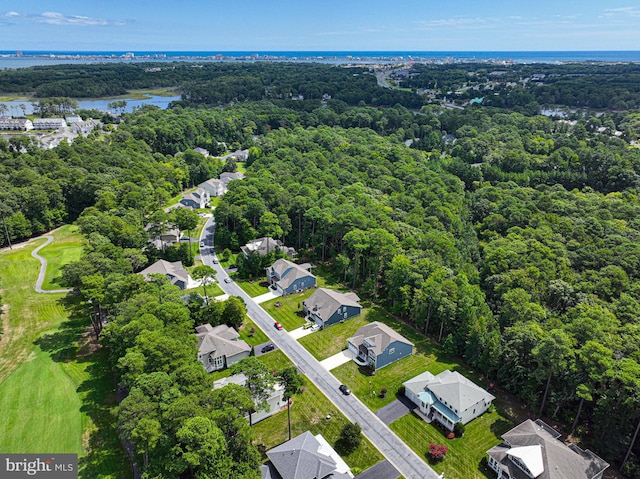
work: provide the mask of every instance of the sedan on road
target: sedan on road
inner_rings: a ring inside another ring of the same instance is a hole
[[[224,280],[225,284],[226,282],[227,284],[232,282],[232,279],[229,277],[225,277]]]
[[[277,321],[274,323],[274,327],[279,330],[282,330],[283,329],[282,325],[278,322]]]
[[[346,385],[342,384],[339,386],[339,390],[345,395],[350,395],[351,393],[350,389],[346,386]]]

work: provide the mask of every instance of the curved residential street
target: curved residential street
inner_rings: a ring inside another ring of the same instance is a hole
[[[276,330],[273,325],[275,320],[238,286],[234,283],[225,283],[224,280],[228,275],[220,265],[213,263],[214,255],[209,246],[213,244],[213,236],[215,225],[214,219],[210,218],[204,228],[201,239],[207,247],[201,255],[203,262],[216,270],[219,284],[225,293],[241,297],[246,302],[248,315],[267,335],[274,344],[287,355],[303,374],[307,376],[349,420],[360,425],[363,433],[396,469],[407,479],[439,479],[438,475],[371,411],[355,395],[345,396],[337,389],[341,383],[329,372],[285,330]]]
[[[31,255],[40,261],[41,265],[38,277],[34,288],[36,292],[41,293],[48,294],[65,293],[72,292],[72,289],[44,290],[43,291],[42,286],[46,272],[47,264],[47,260],[43,257],[37,253],[44,247],[50,244],[54,239],[51,235],[45,235],[38,238],[44,238],[46,239],[45,243],[41,245],[32,251]]]

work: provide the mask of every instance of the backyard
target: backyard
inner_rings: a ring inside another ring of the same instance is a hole
[[[332,446],[336,442],[347,420],[336,408],[310,381],[306,380],[306,391],[295,396],[291,408],[292,438],[308,430],[314,435],[320,433]],[[254,425],[255,441],[262,453],[288,440],[287,412],[283,411]],[[366,438],[363,438],[362,443],[352,454],[342,457],[352,469],[355,474],[372,466],[383,459],[381,455]],[[327,419],[327,415],[332,416]]]

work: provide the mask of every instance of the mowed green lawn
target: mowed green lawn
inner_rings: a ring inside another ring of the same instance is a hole
[[[300,327],[306,323],[305,318],[299,314],[302,310],[302,301],[309,297],[315,290],[314,288],[301,292],[279,297],[275,299],[266,302],[261,305],[272,317],[282,325],[285,330],[291,331]],[[281,305],[276,307],[276,302]]]
[[[27,361],[22,363],[7,379],[0,384],[0,409],[2,416],[0,423],[0,450],[7,453],[82,453],[82,442],[83,424],[80,398],[76,392],[76,385],[58,364],[53,361],[50,356],[36,347]]]
[[[55,241],[42,250],[38,253],[47,260],[47,268],[44,281],[42,286],[44,290],[58,289],[66,287],[61,283],[62,267],[66,264],[79,260],[82,253],[82,238],[78,233],[78,227],[70,225],[66,225],[55,231],[54,235]]]
[[[314,435],[320,433],[333,446],[339,438],[340,431],[348,421],[336,408],[310,381],[306,380],[306,392],[296,395],[291,409],[292,438],[308,430]],[[285,410],[254,425],[255,442],[263,453],[268,450],[288,440],[287,412]],[[342,457],[355,474],[372,466],[383,459],[382,454],[363,436],[362,444],[352,454]],[[327,415],[331,415],[331,419],[326,419]]]
[[[256,297],[269,292],[269,288],[266,285],[266,280],[249,280],[251,281],[243,280],[236,280],[236,284],[242,289],[251,297]]]
[[[127,478],[131,476],[130,466],[117,436],[115,413],[115,392],[111,374],[106,367],[106,354],[89,341],[87,312],[79,306],[78,298],[72,295],[35,293],[33,288],[41,264],[30,253],[45,240],[36,240],[23,247],[0,253],[0,288],[7,306],[3,319],[5,332],[0,339],[0,409],[2,416],[0,423],[0,450],[10,452],[33,453],[59,452],[76,453],[80,456],[80,478]],[[81,238],[71,227],[64,227],[53,232],[54,242],[40,251],[41,255],[49,259],[54,273],[48,273],[49,283],[58,288],[55,278],[65,261],[80,256]],[[64,251],[67,245],[70,251]]]
[[[343,323],[338,323],[299,339],[299,343],[304,347],[318,360],[322,360],[334,355],[347,348],[347,339],[353,336],[359,328],[369,323],[366,317],[366,312],[358,316],[347,320]]]
[[[447,446],[448,452],[444,460],[432,466],[437,473],[446,472],[446,477],[472,479],[483,479],[496,476],[494,474],[488,476],[483,472],[488,468],[480,466],[486,455],[486,451],[501,442],[500,435],[512,428],[513,424],[505,420],[498,412],[487,412],[467,424],[464,436],[452,440],[446,439],[439,427],[427,423],[413,414],[408,414],[390,424],[390,428],[423,459],[427,460],[426,454],[430,443],[443,444]]]

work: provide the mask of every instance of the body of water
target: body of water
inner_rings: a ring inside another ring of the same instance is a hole
[[[599,62],[640,62],[640,51],[496,51],[492,52],[462,51],[283,51],[268,51],[256,52],[244,51],[208,52],[186,51],[164,52],[142,51],[137,52],[103,51],[88,52],[84,51],[71,52],[57,51],[22,51],[19,57],[15,51],[0,51],[0,68],[20,68],[41,65],[147,61],[151,62],[186,61],[220,62],[229,61],[284,61],[342,63],[401,62],[411,61],[440,63],[457,62],[503,62],[526,63],[554,63],[594,61]]]
[[[162,109],[166,109],[170,102],[180,100],[180,96],[165,97],[161,96],[149,96],[148,98],[142,99],[131,99],[123,98],[121,99],[127,101],[127,105],[124,111],[129,113],[143,105],[155,105]],[[30,100],[24,99],[5,102],[0,102],[8,107],[7,113],[12,116],[20,116],[33,113],[33,105]],[[98,99],[94,100],[78,100],[79,109],[95,109],[101,111],[110,111],[108,105],[115,100],[109,99]]]

